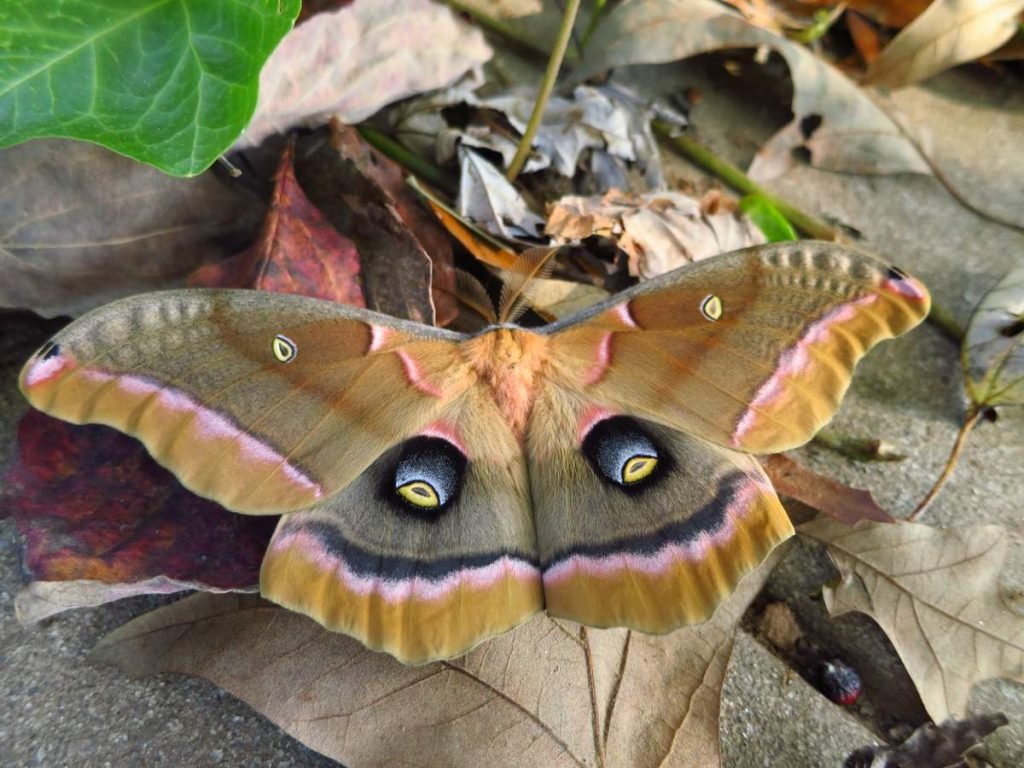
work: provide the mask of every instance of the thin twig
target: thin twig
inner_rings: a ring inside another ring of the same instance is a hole
[[[917,521],[930,505],[952,474],[962,452],[968,435],[977,424],[983,412],[982,408],[974,406],[966,415],[943,471],[923,500],[919,503],[917,507],[906,519],[911,522]]]
[[[524,166],[532,146],[532,141],[538,129],[549,98],[555,84],[564,57],[579,8],[581,0],[568,0],[556,41],[550,56],[545,74],[539,90],[529,122],[518,146],[517,151],[506,172],[506,177],[513,182]]]
[[[363,139],[386,156],[403,166],[414,175],[432,185],[450,193],[454,193],[456,186],[452,178],[439,169],[411,151],[389,136],[366,125],[360,125],[356,128]]]

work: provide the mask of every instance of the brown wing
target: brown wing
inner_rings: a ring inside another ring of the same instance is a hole
[[[279,513],[309,506],[337,492],[359,476],[380,454],[428,424],[470,384],[457,350],[461,336],[335,304],[293,296],[249,291],[186,290],[136,296],[97,309],[63,329],[26,364],[19,384],[33,406],[67,421],[107,424],[141,439],[153,456],[192,490],[240,513]]]
[[[801,242],[762,246],[703,261],[641,285],[568,320],[549,326],[554,381],[564,388],[578,390],[599,407],[635,415],[700,436],[719,445],[748,452],[767,453],[792,448],[809,440],[834,414],[848,386],[856,363],[875,343],[904,333],[922,321],[929,309],[929,295],[921,283],[899,271],[832,243]]]

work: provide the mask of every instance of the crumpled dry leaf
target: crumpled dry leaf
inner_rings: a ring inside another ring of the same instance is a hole
[[[798,528],[798,533],[826,544],[843,577],[837,586],[824,588],[825,603],[832,616],[855,610],[871,616],[887,634],[915,685],[930,716],[936,721],[964,715],[972,684],[995,676],[1024,681],[1024,617],[1014,612],[999,590],[998,579],[1008,546],[1005,532],[997,526],[980,526],[942,530],[923,525],[862,523],[852,528],[821,517]]]
[[[711,195],[700,201],[677,192],[667,192],[633,195],[614,190],[602,196],[587,197],[571,196],[563,197],[550,206],[545,232],[561,241],[577,240],[596,235],[612,238],[628,256],[630,274],[643,278],[651,278],[686,264],[726,252],[766,242],[763,234],[744,215],[722,203],[721,196]]]
[[[897,35],[868,69],[863,82],[871,85],[898,88],[923,80],[958,64],[974,60],[998,48],[1013,36],[1019,27],[1018,17],[1024,8],[1024,0],[936,0],[924,12]]]
[[[264,204],[226,184],[209,172],[187,179],[173,177],[91,143],[57,140],[36,140],[2,150],[5,191],[0,246],[0,308],[28,308],[43,316],[78,315],[121,296],[183,285],[185,276],[202,264],[221,260],[248,244],[258,230]]]
[[[458,151],[460,166],[460,182],[456,208],[460,214],[490,233],[512,239],[518,237],[537,237],[545,222],[532,211],[514,186],[488,161],[472,150],[460,147]]]
[[[657,144],[651,131],[649,111],[639,98],[622,88],[609,86],[577,86],[571,98],[556,96],[550,97],[522,172],[532,173],[549,167],[564,176],[574,177],[583,151],[591,150],[591,168],[617,167],[624,176],[624,162],[635,163],[644,173],[644,183],[650,188],[664,188],[664,183]],[[439,166],[452,162],[460,146],[490,150],[501,155],[503,167],[509,166],[530,118],[536,99],[536,88],[518,87],[484,97],[475,93],[481,82],[465,81],[450,89],[396,106],[388,115],[393,131],[408,146],[423,154],[432,154]],[[458,104],[466,104],[476,110],[465,125],[449,125],[442,110]]]
[[[971,319],[962,347],[962,361],[967,391],[973,402],[981,406],[1024,405],[1024,266],[1008,273],[982,300]]]
[[[748,174],[762,180],[782,174],[792,162],[792,150],[803,146],[809,153],[812,165],[828,170],[857,173],[884,173],[911,172],[927,174],[931,171],[912,142],[856,85],[804,47],[752,25],[711,0],[646,0],[622,3],[605,18],[589,44],[586,56],[574,76],[581,80],[611,68],[644,63],[664,63],[715,50],[728,48],[769,46],[786,59],[794,86],[793,121],[778,132],[759,153]]]
[[[862,520],[868,520],[885,523],[895,523],[895,519],[875,502],[870,492],[844,485],[831,478],[812,471],[786,455],[774,454],[758,458],[777,492],[797,500],[847,525],[852,525]]]
[[[385,105],[411,95],[446,86],[491,57],[492,52],[479,30],[463,21],[451,9],[430,0],[357,0],[336,11],[318,14],[288,33],[261,71],[258,104],[253,118],[235,149],[257,145],[268,136],[298,126],[314,127],[328,122],[332,116],[351,124],[358,123]]]
[[[1009,722],[1004,714],[980,715],[963,720],[949,719],[939,725],[928,723],[919,727],[901,744],[895,747],[874,745],[859,749],[849,756],[844,763],[844,768],[966,768],[967,764],[963,759],[964,753],[980,743],[988,735]]]
[[[353,768],[400,763],[414,752],[417,764],[458,766],[594,766],[633,768],[720,766],[718,727],[719,699],[738,620],[778,558],[774,556],[748,577],[708,623],[658,637],[622,630],[588,630],[571,623],[541,616],[453,661],[407,667],[385,654],[374,653],[346,636],[328,632],[309,619],[254,598],[200,594],[141,616],[110,634],[94,651],[95,657],[139,676],[172,671],[204,677],[245,701],[308,746]]]

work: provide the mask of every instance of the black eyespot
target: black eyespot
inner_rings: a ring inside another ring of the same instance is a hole
[[[887,271],[887,278],[894,280],[906,280],[909,276],[899,268],[894,266],[890,266]]]
[[[663,476],[672,459],[637,420],[627,417],[612,417],[599,422],[594,426],[583,440],[581,450],[599,477],[626,492],[638,491],[649,487]]]
[[[432,437],[419,437],[406,441],[390,476],[390,481],[382,491],[386,498],[390,498],[402,509],[428,521],[438,519],[459,494],[467,463],[466,457],[451,443],[444,439]]]
[[[37,354],[43,360],[48,360],[60,355],[60,346],[52,341],[45,344],[39,351]]]

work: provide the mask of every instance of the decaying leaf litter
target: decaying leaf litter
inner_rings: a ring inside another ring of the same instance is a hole
[[[1019,640],[1015,641],[1014,636],[1010,636],[1009,641],[1006,637],[1002,638],[999,642],[1003,643],[1001,649],[1000,647],[1000,652],[1005,652],[1007,648],[1019,647]],[[856,571],[857,566],[861,561],[855,558],[852,562],[852,564],[849,563],[846,565]],[[613,749],[611,752],[607,752],[603,757],[609,760],[608,764],[611,765],[616,764],[613,762],[611,762],[611,758],[614,753]],[[603,281],[597,280],[593,274],[593,270],[591,270],[591,279],[593,283],[599,285],[603,283]],[[691,735],[701,732],[697,728],[693,728],[690,732]],[[1011,676],[1019,675],[1019,669],[1015,670],[1011,670]],[[288,713],[281,715],[282,720],[287,720],[287,718],[291,716]],[[477,222],[486,228],[485,224],[488,223],[485,220]],[[596,731],[598,732],[604,732],[606,736],[608,732],[607,729],[602,731],[599,729]],[[922,596],[916,595],[912,592],[910,592],[911,597],[920,597]],[[733,24],[731,21],[723,25],[727,27]],[[936,579],[941,579],[941,571],[939,571],[939,575],[937,575]],[[580,727],[581,723],[573,723],[574,726]],[[899,529],[895,526],[892,526],[894,530]],[[597,750],[594,754],[600,753],[600,750]],[[594,37],[596,38],[592,38],[592,41],[600,38]],[[600,34],[600,26],[598,29],[598,34]],[[585,751],[580,754],[587,754]],[[374,758],[367,758],[372,761]],[[583,269],[583,267],[578,267],[578,269]],[[1011,616],[1009,621],[1013,621]],[[359,763],[350,763],[354,765]],[[935,715],[935,713],[933,710],[932,714]],[[592,633],[590,634],[594,635],[597,633]],[[702,745],[700,749],[704,749]],[[704,742],[700,742],[701,744],[706,743]],[[352,749],[350,747],[345,749]],[[605,276],[603,275],[596,275],[599,276]],[[681,763],[682,764],[686,764],[685,762]],[[634,6],[639,4],[633,4]],[[707,731],[705,731],[705,732],[707,736]],[[513,186],[513,191],[515,188]],[[690,705],[686,705],[687,707]],[[813,152],[812,157],[813,159]],[[742,38],[739,39],[742,40]],[[324,751],[327,752],[327,750]],[[630,6],[625,6],[628,7]],[[528,206],[527,209],[528,211]],[[428,300],[429,302],[429,297]],[[229,687],[231,686],[226,686]],[[716,718],[717,720],[717,715]]]

